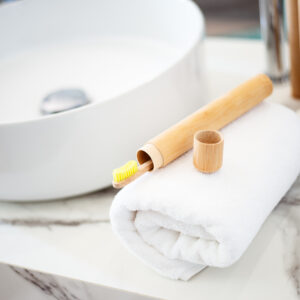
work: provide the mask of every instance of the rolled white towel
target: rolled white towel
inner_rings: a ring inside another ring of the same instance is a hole
[[[224,158],[223,167],[215,174],[202,174],[194,168],[192,161],[192,150],[166,167],[145,175],[121,190],[114,199],[110,213],[112,228],[126,246],[130,250],[155,270],[170,278],[187,280],[206,266],[225,267],[237,261],[249,245],[272,210],[292,185],[300,171],[300,118],[292,111],[280,105],[264,102],[222,130],[224,137]]]

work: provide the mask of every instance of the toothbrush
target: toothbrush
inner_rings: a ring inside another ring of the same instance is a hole
[[[272,93],[273,87],[272,83],[268,76],[263,74],[259,74],[235,88],[224,96],[213,101],[176,124],[149,141],[141,148],[137,152],[137,159],[140,164],[139,167],[135,161],[131,161],[120,168],[113,170],[113,186],[116,188],[121,188],[133,181],[148,171],[152,171],[165,166],[192,148],[193,144],[193,137],[194,133],[201,129],[212,130],[219,130],[245,113],[257,105]]]
[[[149,160],[139,166],[138,165],[136,161],[132,160],[128,162],[123,166],[113,171],[113,187],[119,189],[133,181],[145,173],[152,170],[153,169],[153,165],[152,160]]]

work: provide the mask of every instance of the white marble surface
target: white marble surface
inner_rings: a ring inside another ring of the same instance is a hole
[[[300,178],[293,188],[277,207],[267,220],[247,251],[237,263],[226,269],[207,268],[188,282],[173,281],[162,277],[147,267],[125,249],[113,234],[110,227],[108,214],[111,201],[115,192],[110,188],[94,194],[84,196],[79,198],[40,203],[0,203],[0,263],[0,295],[5,295],[1,299],[95,299],[106,294],[101,287],[105,286],[165,299],[267,299],[296,299],[300,297]],[[256,41],[225,40],[207,40],[207,81],[211,91],[211,97],[217,96],[248,77],[261,71],[263,59],[262,45]],[[290,99],[288,85],[276,89],[272,98],[275,102],[282,102],[294,109],[300,109],[300,102]],[[55,286],[63,286],[64,294],[60,292],[49,293],[49,282]],[[120,294],[112,295],[104,299],[120,299]],[[32,282],[32,276],[39,278],[40,286]]]

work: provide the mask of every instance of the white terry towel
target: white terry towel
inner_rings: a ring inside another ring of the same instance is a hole
[[[237,261],[249,245],[272,210],[292,185],[300,171],[300,118],[292,111],[280,105],[268,103],[264,102],[222,130],[224,137],[224,155],[223,167],[215,174],[202,174],[194,168],[192,160],[192,150],[166,167],[146,174],[120,191],[115,197],[110,211],[111,223],[114,231],[128,248],[150,266],[165,276],[175,279],[187,280],[206,266],[225,267]]]

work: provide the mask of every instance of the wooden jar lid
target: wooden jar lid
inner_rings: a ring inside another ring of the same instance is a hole
[[[195,167],[200,171],[204,173],[212,173],[220,169],[222,165],[223,159],[223,152],[224,140],[222,135],[219,131],[213,130],[201,130],[196,132],[194,136],[193,162]]]

